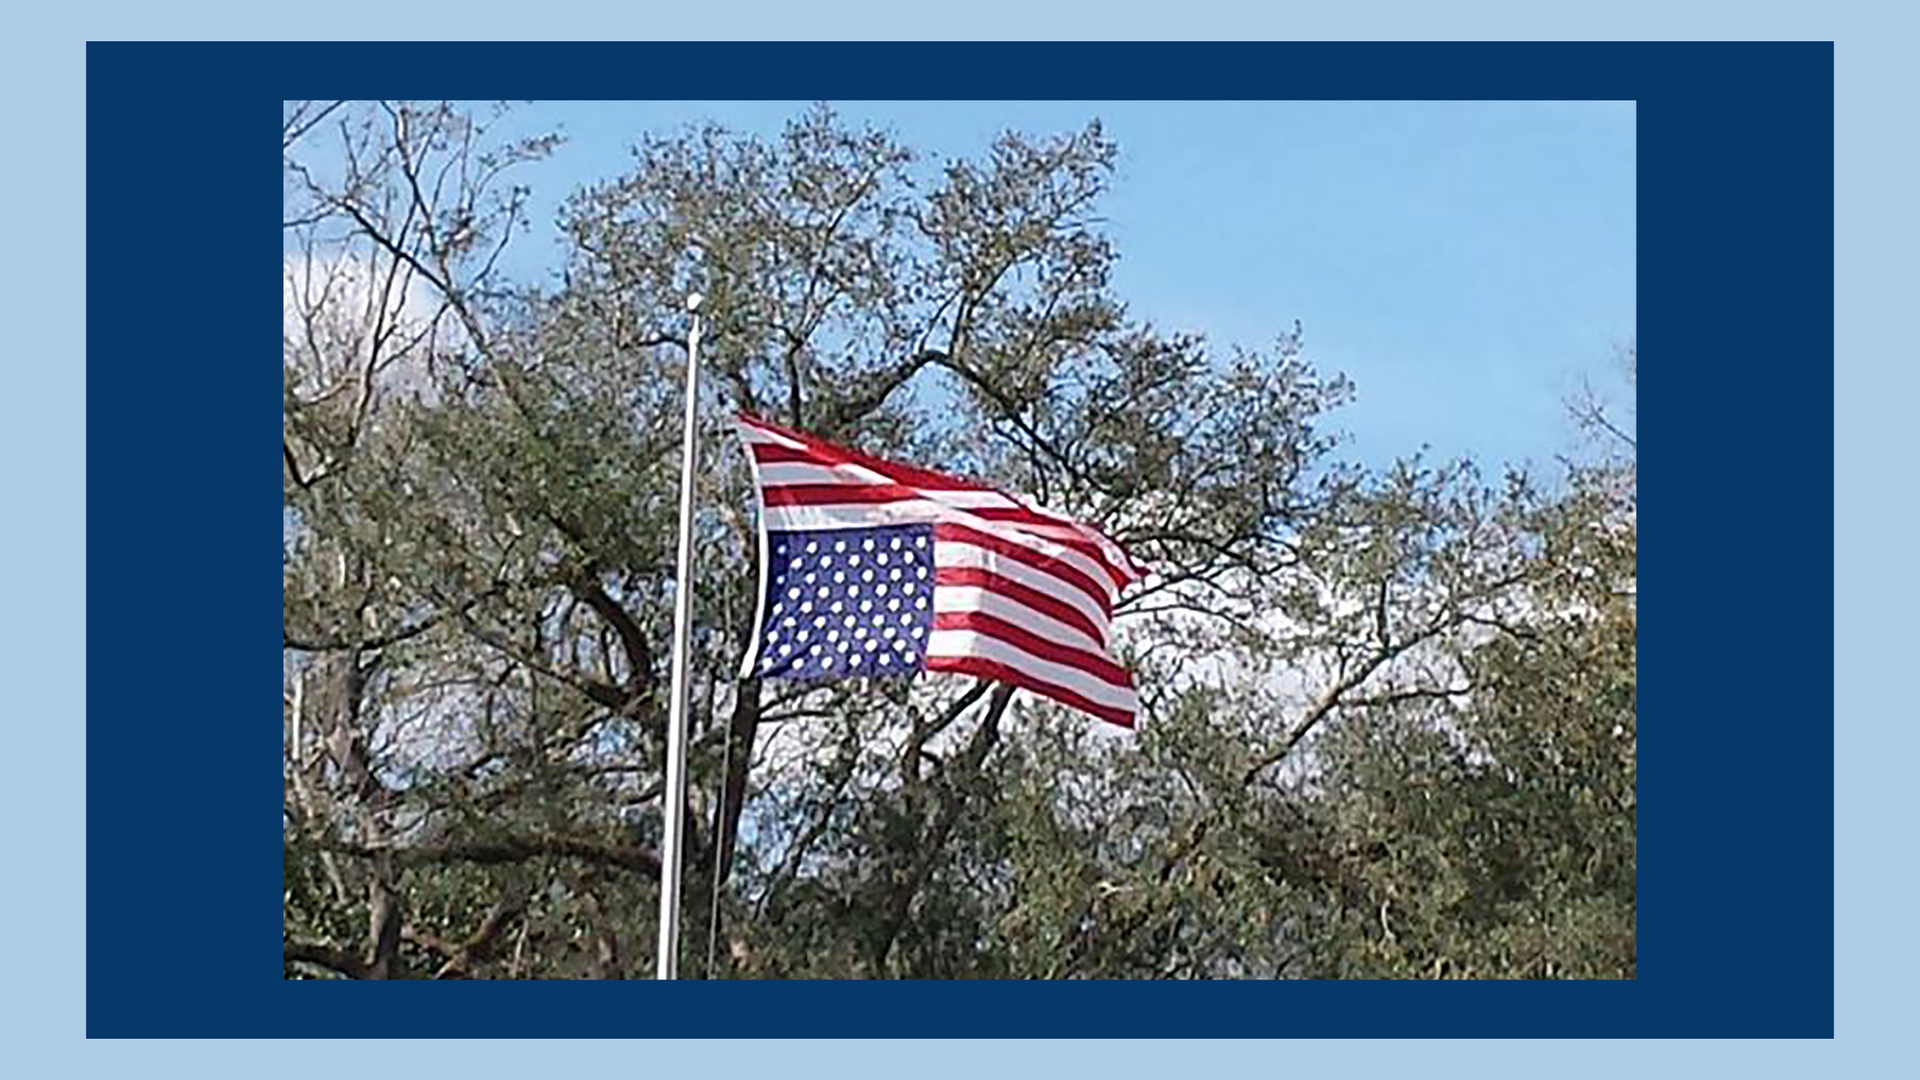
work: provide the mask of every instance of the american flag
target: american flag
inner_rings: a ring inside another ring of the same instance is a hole
[[[736,422],[752,460],[761,502],[761,584],[756,633],[743,666],[743,676],[814,680],[912,675],[924,670],[963,673],[1021,686],[1118,725],[1133,727],[1139,704],[1131,677],[1108,653],[1111,614],[1121,591],[1147,574],[1120,546],[1099,532],[982,485],[868,456],[744,414]]]

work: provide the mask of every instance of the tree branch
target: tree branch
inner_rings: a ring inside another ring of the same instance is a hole
[[[354,979],[365,978],[366,967],[360,960],[341,950],[319,943],[286,939],[283,943],[284,961],[288,963],[305,963],[325,968]]]
[[[620,640],[629,665],[629,678],[634,684],[636,693],[646,693],[654,687],[655,679],[653,655],[647,635],[630,613],[605,592],[598,582],[590,576],[584,576],[573,584],[574,593],[614,629]]]
[[[966,803],[960,782],[978,773],[988,753],[998,740],[1000,721],[1016,688],[1008,684],[994,684],[994,690],[984,717],[966,749],[944,767],[939,774],[944,788],[941,804],[933,824],[921,841],[917,858],[905,878],[897,882],[889,901],[889,908],[875,952],[876,969],[883,973],[910,911],[912,902],[925,886]],[[952,782],[946,782],[949,771],[957,773]]]
[[[477,865],[503,865],[520,863],[539,858],[565,858],[632,871],[655,881],[659,880],[661,865],[657,854],[643,849],[563,836],[510,836],[490,840],[452,841],[424,846],[383,849],[327,840],[313,842],[322,850],[363,858],[372,858],[389,851],[396,864],[405,867],[461,863]]]

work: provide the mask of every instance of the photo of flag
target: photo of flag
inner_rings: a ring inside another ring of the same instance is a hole
[[[957,672],[1017,685],[1120,726],[1133,727],[1140,706],[1131,676],[1109,652],[1110,619],[1123,589],[1146,578],[1146,571],[1101,531],[1045,511],[990,487],[862,454],[742,413],[736,425],[750,455],[760,498],[761,584],[756,630],[741,676],[823,681],[851,677],[909,676],[924,671]]]

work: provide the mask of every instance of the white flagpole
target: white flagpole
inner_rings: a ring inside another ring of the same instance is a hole
[[[676,979],[685,794],[691,603],[692,599],[693,504],[697,456],[698,384],[698,350],[702,328],[699,310],[703,297],[697,293],[688,296],[686,306],[692,317],[685,384],[686,399],[673,660],[664,801],[664,839],[662,852],[657,979]]]

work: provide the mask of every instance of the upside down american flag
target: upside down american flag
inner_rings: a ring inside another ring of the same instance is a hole
[[[1057,516],[990,487],[865,455],[741,413],[736,422],[752,462],[760,502],[761,582],[758,615],[741,676],[811,680],[912,675],[924,670],[967,674],[1020,686],[1120,726],[1134,726],[1139,701],[1130,675],[1108,651],[1109,625],[1120,592],[1147,574],[1117,543],[1094,528]]]

